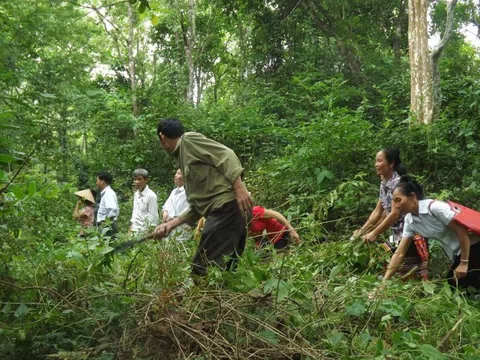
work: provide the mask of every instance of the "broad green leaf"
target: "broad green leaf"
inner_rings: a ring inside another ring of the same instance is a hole
[[[258,281],[264,281],[268,278],[268,274],[262,269],[257,268],[253,268],[252,271],[255,277]]]
[[[273,332],[269,330],[265,330],[260,332],[259,331],[258,335],[268,341],[269,343],[274,344],[278,344],[279,342],[277,335]]]
[[[105,248],[101,250],[100,254],[104,255],[105,254],[110,253],[113,249],[112,247],[108,246],[105,247]]]
[[[330,279],[332,279],[341,272],[342,268],[342,266],[341,265],[337,265],[333,267],[330,273]]]
[[[289,294],[290,286],[285,281],[281,280],[278,285],[277,301],[280,302],[287,298]],[[275,291],[277,291],[276,288]]]
[[[359,301],[357,301],[350,305],[346,307],[346,309],[347,313],[353,316],[359,317],[363,315],[365,313],[366,309],[365,303],[361,300]]]
[[[151,22],[153,26],[157,26],[159,22],[159,17],[155,15],[152,15],[151,20]]]
[[[316,170],[317,180],[317,184],[320,185],[326,179],[331,179],[335,176],[334,175],[331,171],[327,170],[324,170],[320,171],[320,169],[318,169]]]
[[[28,308],[25,304],[21,304],[17,309],[15,312],[15,317],[19,318],[23,316],[28,313]]]
[[[24,198],[25,197],[25,193],[24,193],[22,188],[18,186],[12,186],[10,189],[10,191],[14,194],[16,198],[20,200]]]
[[[436,285],[434,283],[430,282],[423,282],[423,287],[426,293],[433,295],[435,291]]]
[[[12,304],[8,303],[3,307],[2,311],[4,314],[8,314],[11,310],[11,305]]]
[[[28,192],[30,196],[33,196],[37,191],[36,184],[35,182],[31,182],[29,185]]]
[[[340,332],[336,331],[333,331],[331,335],[327,337],[332,346],[335,348],[339,346],[344,337],[344,334]]]
[[[428,359],[435,360],[445,360],[449,358],[439,350],[431,345],[429,344],[425,344],[421,345],[420,350],[421,350],[423,355],[425,355]]]
[[[74,251],[69,251],[67,257],[69,258],[73,258],[78,261],[82,261],[84,258],[82,254],[78,252]]]

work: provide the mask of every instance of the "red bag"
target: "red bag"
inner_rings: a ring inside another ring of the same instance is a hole
[[[477,235],[480,235],[480,212],[474,210],[459,204],[455,203],[451,201],[447,201],[451,208],[455,213],[453,220],[454,220],[459,224],[465,227],[469,231]],[[431,205],[435,200],[430,202],[428,207],[430,212],[434,216],[431,210]]]

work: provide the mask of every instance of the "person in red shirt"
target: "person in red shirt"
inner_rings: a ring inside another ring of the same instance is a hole
[[[249,235],[255,239],[257,247],[262,247],[269,243],[273,244],[275,249],[282,249],[288,246],[291,242],[298,243],[300,242],[300,238],[297,232],[283,215],[276,211],[264,208],[260,206],[253,206],[252,219],[249,225]],[[266,237],[262,236],[264,231],[266,231]]]
[[[292,242],[299,243],[300,239],[299,235],[289,222],[283,215],[276,211],[264,208],[260,206],[253,206],[252,217],[249,223],[249,236],[254,238],[256,243],[257,247],[261,247],[271,243],[275,249],[282,249],[286,247]],[[202,218],[198,224],[195,233],[195,238],[199,237],[200,232],[204,225],[205,220]],[[266,230],[266,236],[262,233]]]

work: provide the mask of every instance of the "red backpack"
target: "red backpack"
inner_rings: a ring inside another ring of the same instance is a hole
[[[480,212],[474,210],[459,204],[455,203],[451,201],[447,201],[451,208],[455,213],[453,220],[454,220],[459,224],[465,227],[470,232],[480,236]],[[431,205],[436,200],[432,200],[428,206],[430,212],[435,218],[435,215],[431,211]]]

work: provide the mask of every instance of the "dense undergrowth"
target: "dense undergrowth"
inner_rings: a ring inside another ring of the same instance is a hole
[[[71,219],[77,179],[90,173],[80,166],[77,175],[64,182],[45,169],[39,159],[33,159],[28,169],[20,174],[1,199],[0,285],[0,355],[6,359],[371,359],[480,359],[480,306],[477,301],[451,290],[442,278],[448,265],[438,246],[432,245],[431,282],[395,280],[372,300],[368,295],[379,285],[386,259],[378,247],[346,240],[372,209],[378,196],[378,181],[372,170],[374,153],[385,146],[399,146],[408,169],[422,179],[429,197],[454,199],[478,208],[479,183],[478,160],[478,121],[462,122],[446,118],[428,127],[409,128],[407,123],[386,123],[379,127],[366,120],[365,112],[337,108],[320,114],[299,126],[282,128],[265,123],[252,131],[237,131],[226,119],[224,138],[212,128],[218,106],[207,113],[200,111],[196,123],[187,117],[187,125],[226,143],[239,154],[247,169],[246,181],[257,203],[279,210],[289,217],[303,239],[302,244],[282,253],[256,252],[250,243],[235,273],[224,273],[213,269],[207,278],[194,281],[190,278],[190,260],[196,243],[153,242],[113,258],[109,255],[113,245],[99,233],[91,231],[86,239],[77,238],[78,229]],[[114,186],[120,198],[120,228],[126,230],[131,212],[132,196],[129,177],[117,171]],[[154,177],[151,186],[163,202],[170,189],[168,178],[161,183]],[[127,240],[123,234],[117,242]]]
[[[268,249],[257,252],[250,243],[236,271],[228,273],[213,269],[205,279],[191,280],[189,262],[195,247],[194,241],[183,243],[173,241],[148,243],[110,259],[111,243],[93,230],[84,240],[76,236],[77,229],[70,221],[59,221],[64,210],[61,200],[72,189],[52,183],[48,187],[17,194],[3,204],[4,213],[12,224],[23,210],[36,215],[26,231],[20,222],[17,230],[3,228],[0,255],[2,260],[0,330],[0,355],[7,359],[327,359],[480,359],[480,306],[478,302],[450,289],[442,278],[446,269],[445,260],[438,246],[432,245],[433,264],[430,282],[394,280],[371,300],[369,295],[379,284],[386,258],[378,246],[352,242],[332,229],[329,222],[312,215],[295,219],[303,236],[303,243],[285,252],[276,253]],[[352,229],[349,218],[336,220],[337,228],[344,227],[345,233]],[[42,213],[47,199],[57,205]],[[328,192],[322,201],[328,204],[332,195]]]

